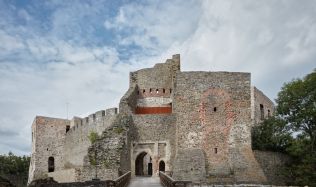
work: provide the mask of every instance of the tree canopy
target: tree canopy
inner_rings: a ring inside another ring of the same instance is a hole
[[[9,151],[8,155],[0,155],[0,176],[9,180],[13,183],[18,186],[26,186],[28,176],[28,172],[30,161],[30,157],[26,156],[17,156],[10,152]]]
[[[302,79],[296,79],[284,84],[280,91],[276,100],[276,111],[273,117],[265,120],[259,125],[254,128],[252,132],[252,143],[253,149],[264,150],[277,151],[286,153],[293,158],[293,161],[287,168],[285,175],[294,180],[289,184],[316,186],[316,144],[315,140],[316,136],[316,68],[313,72],[307,75]]]

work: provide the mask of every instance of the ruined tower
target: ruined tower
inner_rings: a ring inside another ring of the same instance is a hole
[[[75,117],[71,120],[42,117],[36,117],[32,126],[32,154],[29,181],[47,176],[51,176],[59,182],[82,181],[93,179],[93,167],[91,167],[91,154],[94,150],[87,137],[91,131],[97,132],[100,136],[94,147],[98,147],[98,175],[102,179],[109,179],[114,178],[127,171],[131,171],[133,177],[139,175],[157,175],[159,171],[164,171],[173,175],[173,178],[197,181],[236,183],[263,183],[268,182],[266,176],[256,159],[251,148],[251,126],[273,113],[273,103],[260,91],[256,88],[251,86],[251,73],[229,72],[181,72],[180,67],[180,55],[173,55],[171,59],[167,59],[165,63],[160,63],[151,68],[142,69],[130,73],[130,82],[128,90],[121,99],[119,105],[119,111],[115,108],[99,111],[84,118]]]

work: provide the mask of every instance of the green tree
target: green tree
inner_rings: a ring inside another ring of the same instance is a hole
[[[258,125],[252,129],[252,148],[258,150],[274,151],[281,152],[286,152],[286,150],[289,146],[292,140],[292,138],[291,133],[287,130],[286,126],[286,122],[282,119],[278,117],[273,116],[265,120],[259,125]]]
[[[309,147],[310,153],[314,153],[315,149],[316,127],[316,68],[312,73],[307,75],[304,79],[297,79],[285,84],[282,89],[279,93],[276,101],[277,103],[277,114],[279,115],[287,122],[290,129],[297,134],[299,134],[309,139]]]
[[[316,136],[316,68],[313,72],[307,75],[302,79],[296,79],[288,83],[285,83],[278,95],[276,101],[277,105],[275,117],[265,120],[262,125],[254,128],[252,137],[254,149],[264,150],[281,151],[290,155],[293,159],[291,163],[287,168],[285,174],[288,178],[294,180],[288,184],[304,186],[305,185],[316,186],[316,144],[315,140]]]
[[[30,161],[30,157],[24,156],[17,156],[10,152],[9,151],[8,155],[0,155],[0,175],[4,178],[8,179],[13,183],[18,186],[26,186],[28,176],[28,172]]]

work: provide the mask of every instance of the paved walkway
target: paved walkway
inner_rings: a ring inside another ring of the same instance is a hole
[[[135,177],[133,178],[132,178],[129,185],[127,186],[130,187],[163,187],[160,182],[160,181],[159,177]]]

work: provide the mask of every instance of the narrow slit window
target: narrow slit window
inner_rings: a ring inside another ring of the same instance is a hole
[[[170,93],[172,93],[172,89],[170,89]]]
[[[217,154],[218,153],[218,149],[216,148],[214,148],[214,153]]]
[[[54,157],[49,157],[48,160],[48,172],[54,172]]]
[[[214,107],[213,110],[215,113],[217,111],[217,107]]]
[[[163,93],[165,93],[165,89],[163,89]]]
[[[264,118],[264,107],[261,103],[260,105],[260,119],[263,120]]]
[[[145,93],[145,89],[143,89],[143,93]]]
[[[152,93],[152,89],[150,87],[150,93]]]

